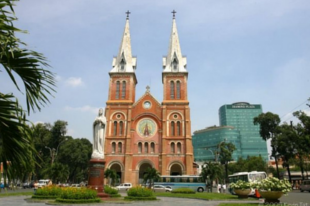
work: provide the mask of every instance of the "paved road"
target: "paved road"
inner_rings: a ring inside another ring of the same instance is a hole
[[[143,202],[134,202],[121,204],[119,203],[113,203],[109,202],[108,205],[111,206],[129,205],[136,206],[146,206],[144,205],[153,206],[187,206],[191,205],[200,206],[216,206],[221,202],[217,201],[211,201],[180,198],[159,197],[160,200],[156,201],[151,201]],[[0,198],[0,206],[46,206],[46,204],[44,203],[36,203],[38,202],[33,203],[25,201],[25,198],[29,198],[29,196],[13,196],[9,197],[6,197]],[[79,204],[79,206],[101,206],[105,204],[103,203],[97,204]],[[231,202],[233,201],[228,201]],[[241,201],[244,202],[246,201]],[[257,203],[259,202],[258,200]],[[68,206],[70,205],[65,205]]]

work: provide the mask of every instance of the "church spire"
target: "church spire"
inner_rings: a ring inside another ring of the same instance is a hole
[[[134,73],[136,68],[136,58],[132,56],[131,46],[131,42],[129,24],[129,16],[130,12],[128,10],[126,13],[126,22],[124,31],[121,44],[119,50],[118,54],[115,58],[114,56],[112,64],[113,67],[110,73],[117,73],[119,72],[123,73],[125,72],[130,73]]]
[[[172,29],[170,38],[170,42],[167,56],[163,58],[163,67],[164,71],[162,72],[187,72],[186,70],[186,66],[187,62],[186,57],[182,56],[180,44],[177,29],[175,17],[176,11],[172,11],[173,16]]]

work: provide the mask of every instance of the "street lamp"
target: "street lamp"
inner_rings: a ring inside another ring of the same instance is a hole
[[[67,140],[69,139],[67,138],[66,138],[60,142],[57,147],[57,149],[48,147],[49,146],[45,146],[45,148],[50,150],[51,161],[51,165],[53,165],[53,163],[58,153],[59,146],[62,145],[60,144]]]

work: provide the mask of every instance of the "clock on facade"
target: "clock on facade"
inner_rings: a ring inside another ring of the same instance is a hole
[[[145,109],[149,109],[151,106],[151,102],[147,101],[146,100],[143,104],[143,106]]]
[[[153,120],[148,118],[143,118],[145,119],[140,120],[137,125],[137,128],[136,128],[139,135],[139,136],[144,137],[153,137],[157,130],[157,125]]]

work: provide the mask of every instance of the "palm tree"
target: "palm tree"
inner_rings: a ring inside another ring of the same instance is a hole
[[[54,88],[55,84],[54,75],[49,71],[43,68],[49,66],[46,62],[45,57],[41,54],[23,47],[28,46],[15,36],[15,32],[26,33],[15,27],[12,22],[18,19],[14,16],[13,3],[18,0],[0,0],[0,72],[6,71],[18,91],[23,93],[15,77],[19,77],[25,89],[27,110],[29,115],[31,110],[35,111],[36,109],[40,111],[41,107],[49,102],[48,95],[55,91]],[[14,175],[8,169],[8,165],[13,168],[20,171],[26,168],[33,169],[36,155],[37,153],[33,145],[31,130],[27,125],[29,122],[26,117],[26,113],[20,105],[17,98],[11,93],[5,94],[0,92],[0,162],[3,162],[4,172],[9,176]]]
[[[111,169],[108,168],[104,173],[105,178],[109,179],[109,184],[113,186],[114,186],[114,185],[117,180],[118,175],[117,174],[115,170]]]
[[[160,173],[154,168],[148,167],[146,170],[146,171],[143,177],[143,182],[145,185],[148,181],[149,185],[149,187],[150,189],[153,185],[155,180],[159,179],[160,177]]]
[[[214,180],[216,180],[220,181],[223,177],[223,171],[222,167],[218,163],[214,163],[210,161],[209,162],[205,162],[205,163],[202,168],[202,171],[200,175],[201,179],[206,182],[210,182],[211,190],[212,193],[212,185]]]

